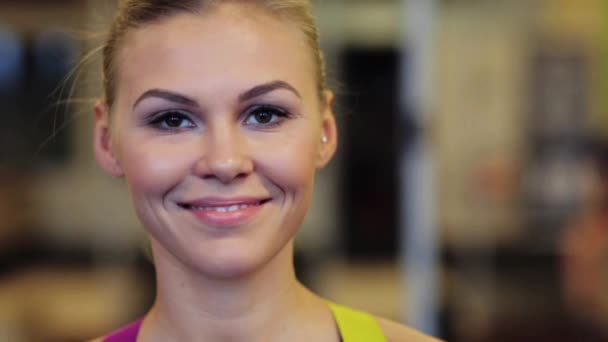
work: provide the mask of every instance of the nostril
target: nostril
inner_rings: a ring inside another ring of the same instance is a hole
[[[233,179],[246,177],[252,170],[251,162],[244,158],[232,158],[223,160],[213,159],[209,159],[201,161],[198,170],[199,175],[206,179],[217,178],[223,181],[229,181]]]

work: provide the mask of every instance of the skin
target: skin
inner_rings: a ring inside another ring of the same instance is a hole
[[[340,341],[339,334],[326,302],[303,287],[295,277],[293,267],[293,239],[309,207],[316,172],[330,161],[335,152],[337,141],[336,125],[331,108],[333,97],[330,92],[322,93],[323,102],[317,92],[313,60],[303,35],[296,26],[281,20],[252,5],[228,3],[204,14],[179,14],[131,32],[118,55],[118,64],[116,101],[110,110],[104,103],[97,104],[94,147],[97,161],[111,175],[126,179],[136,212],[150,236],[157,276],[157,296],[155,304],[144,320],[138,341]],[[246,220],[230,225],[214,224],[199,219],[179,204],[199,198],[244,196],[271,199]],[[402,326],[386,321],[380,321],[390,337],[400,340]],[[265,122],[268,112],[273,120]]]

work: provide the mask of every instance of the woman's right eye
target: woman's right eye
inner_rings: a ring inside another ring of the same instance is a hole
[[[163,130],[181,130],[195,127],[195,125],[191,119],[185,114],[177,111],[167,111],[169,112],[164,112],[157,115],[149,122],[153,126]]]

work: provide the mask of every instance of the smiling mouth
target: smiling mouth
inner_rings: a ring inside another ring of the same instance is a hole
[[[179,207],[194,215],[197,219],[206,224],[217,227],[232,227],[239,226],[248,222],[260,212],[266,203],[270,202],[272,198],[266,199],[240,199],[228,200],[224,199],[202,200],[185,203],[178,203]]]
[[[217,204],[204,204],[204,205],[185,203],[177,203],[183,209],[189,210],[206,211],[211,211],[221,213],[227,213],[254,207],[260,206],[270,201],[270,199],[265,199],[263,200],[246,203]]]
[[[201,206],[188,204],[184,203],[180,203],[179,206],[184,209],[189,210],[212,211],[223,213],[230,212],[234,212],[239,210],[246,209],[251,207],[260,206],[269,201],[270,200],[265,200],[253,203],[241,204],[236,204],[221,206],[222,205],[216,206]]]

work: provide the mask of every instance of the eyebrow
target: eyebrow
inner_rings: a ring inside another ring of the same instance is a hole
[[[298,98],[302,98],[300,94],[295,88],[285,81],[276,80],[270,82],[258,85],[240,94],[237,99],[241,102],[244,102],[249,100],[279,89],[283,89],[293,92]],[[150,89],[142,94],[134,103],[133,108],[134,108],[142,101],[147,98],[160,98],[172,102],[181,104],[192,107],[197,107],[198,105],[197,101],[181,94],[172,91],[161,89]]]
[[[278,89],[284,89],[290,91],[295,94],[298,98],[302,98],[301,97],[300,93],[292,86],[288,83],[284,81],[279,80],[275,80],[270,82],[259,85],[252,88],[239,95],[238,99],[240,102],[244,102],[253,98],[260,96]]]
[[[142,101],[147,98],[159,98],[164,99],[168,101],[181,104],[192,107],[198,106],[197,101],[181,94],[166,90],[160,89],[150,89],[141,95],[134,103],[133,108],[134,108]]]

